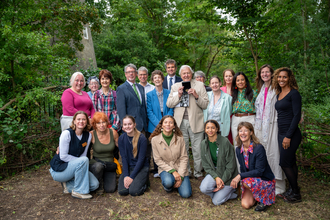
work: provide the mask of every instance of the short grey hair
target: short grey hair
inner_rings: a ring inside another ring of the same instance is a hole
[[[136,73],[137,69],[137,67],[133,64],[131,63],[127,65],[124,67],[124,71],[126,74],[126,69],[129,67],[134,69]]]
[[[78,75],[79,75],[83,76],[84,84],[84,88],[86,84],[86,83],[84,75],[80,72],[76,72],[71,76],[70,81],[70,85],[71,87],[73,83]]]
[[[204,72],[199,70],[200,71],[196,71],[194,75],[194,78],[199,77],[197,76],[204,77],[204,82],[205,80],[206,76],[205,78],[205,73]]]
[[[138,73],[141,71],[145,71],[147,74],[148,76],[148,69],[146,67],[142,66],[138,69]]]
[[[189,68],[192,74],[194,74],[194,72],[190,66],[188,65],[182,65],[179,71],[179,74],[181,77],[181,73],[182,69],[187,68]]]

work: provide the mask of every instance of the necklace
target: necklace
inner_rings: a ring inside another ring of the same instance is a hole
[[[130,144],[132,145],[132,141],[130,141],[130,139],[128,135],[127,134],[127,138]]]

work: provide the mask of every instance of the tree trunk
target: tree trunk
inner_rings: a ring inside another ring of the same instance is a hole
[[[253,56],[254,60],[255,67],[256,71],[256,75],[258,72],[258,53],[257,49],[255,53],[254,50],[253,43],[248,34],[245,24],[243,24],[244,31],[245,35],[248,40],[250,46],[250,50]]]

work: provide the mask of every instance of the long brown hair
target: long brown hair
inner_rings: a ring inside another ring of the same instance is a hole
[[[174,129],[175,131],[173,132],[175,137],[175,145],[177,141],[177,138],[178,136],[181,137],[183,136],[181,131],[177,125],[177,124],[173,116],[167,115],[163,117],[158,124],[155,129],[153,133],[150,135],[149,140],[151,141],[152,138],[160,134],[161,132],[162,134],[162,125],[165,119],[167,118],[171,118],[173,120],[174,124]]]
[[[261,73],[262,69],[266,68],[267,67],[268,67],[271,73],[271,85],[272,83],[274,72],[273,68],[268,64],[264,64],[259,70],[257,74],[257,78],[256,76],[255,81],[257,85],[257,92],[259,93],[264,83],[264,82],[261,77]]]
[[[88,117],[87,113],[83,111],[77,111],[74,115],[70,127],[72,130],[76,130],[76,125],[75,127],[74,120],[76,119],[77,115],[81,114],[85,115],[87,123],[84,129],[82,130],[85,131],[89,132],[91,128],[91,127]]]
[[[272,86],[275,90],[276,94],[279,94],[281,91],[281,87],[279,86],[278,79],[279,73],[283,71],[287,72],[289,79],[289,85],[291,89],[295,89],[297,90],[299,89],[294,75],[292,71],[292,70],[287,67],[283,67],[276,70],[275,69],[274,77],[273,81]]]
[[[255,146],[260,143],[259,139],[257,138],[255,134],[253,125],[251,123],[247,122],[240,122],[238,125],[237,130],[237,134],[236,138],[237,146],[239,147],[243,144],[241,140],[240,139],[239,134],[239,130],[243,127],[245,127],[252,132],[251,137],[251,141],[253,142],[253,146]]]
[[[132,142],[133,149],[132,151],[134,158],[136,158],[138,151],[137,145],[138,145],[139,138],[141,134],[141,132],[137,130],[136,126],[134,129],[134,134]],[[134,123],[132,124],[136,124],[135,119],[134,117],[130,115],[126,115],[123,119],[123,120],[125,119],[129,119]]]
[[[226,86],[225,75],[225,74],[227,71],[231,72],[231,73],[234,78],[235,72],[231,69],[225,69],[223,72],[223,77],[224,81],[223,86]]]

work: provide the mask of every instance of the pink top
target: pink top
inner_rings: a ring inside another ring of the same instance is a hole
[[[220,88],[223,92],[227,93],[226,86],[224,86]]]
[[[264,97],[265,95],[264,100],[264,108],[262,109],[265,109],[265,106],[268,92],[268,87],[266,87],[265,89],[265,93]]]
[[[74,114],[78,111],[83,111],[87,113],[92,118],[95,112],[92,101],[89,96],[86,92],[82,91],[82,95],[80,95],[76,93],[70,89],[66,89],[63,93],[61,99],[62,105],[63,115],[68,116],[74,116]]]

